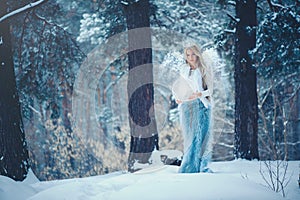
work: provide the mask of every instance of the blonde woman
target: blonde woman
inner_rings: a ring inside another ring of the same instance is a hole
[[[209,172],[211,171],[207,166],[211,156],[211,152],[208,148],[210,135],[211,102],[212,88],[212,73],[205,64],[199,48],[195,44],[184,49],[184,55],[186,63],[181,70],[179,80],[174,83],[173,87],[173,91],[176,101],[179,105],[180,121],[184,142],[184,154],[182,162],[178,172],[185,173]]]

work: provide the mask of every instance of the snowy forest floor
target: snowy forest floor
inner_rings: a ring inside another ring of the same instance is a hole
[[[88,200],[92,199],[103,200],[121,199],[126,200],[138,199],[149,200],[177,200],[221,199],[225,200],[244,199],[260,199],[269,200],[286,199],[291,200],[300,199],[300,189],[298,185],[298,181],[300,170],[300,161],[289,161],[286,176],[286,181],[289,181],[284,190],[287,196],[284,199],[281,192],[276,193],[267,187],[267,183],[264,181],[260,172],[260,168],[268,173],[263,162],[257,161],[236,160],[224,162],[214,162],[209,165],[214,173],[181,174],[177,173],[178,166],[156,166],[147,168],[134,173],[120,172],[116,172],[105,175],[101,175],[92,177],[40,182],[31,171],[26,179],[22,182],[16,182],[4,176],[0,176],[0,200],[17,200],[21,199],[40,200],[77,200],[81,199]]]

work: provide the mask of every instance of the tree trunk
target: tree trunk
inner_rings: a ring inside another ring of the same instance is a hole
[[[288,104],[291,110],[290,109],[291,115],[291,120],[290,118],[291,124],[291,135],[289,139],[290,142],[291,140],[291,146],[289,147],[290,151],[289,150],[289,155],[288,159],[291,160],[299,160],[300,158],[300,153],[299,155],[300,149],[300,135],[299,137],[300,129],[300,93],[299,89],[296,93],[295,97],[291,100],[293,102]]]
[[[252,65],[252,61],[247,51],[254,49],[256,42],[256,28],[257,24],[256,11],[256,0],[236,0],[236,16],[238,20],[237,23],[236,30],[235,51],[236,55],[235,60],[235,154],[236,158],[241,158],[250,160],[259,158],[257,137],[258,131],[258,114],[257,93],[256,74],[256,70]]]
[[[0,174],[15,179],[13,180],[21,181],[26,177],[29,165],[28,162],[28,153],[20,110],[19,98],[17,92],[16,84],[13,61],[11,39],[10,32],[10,28],[8,20],[6,20],[0,23]],[[0,1],[0,17],[7,13],[7,1]]]
[[[127,1],[128,4],[124,5],[124,11],[127,21],[128,35],[129,51],[128,55],[129,63],[129,72],[127,90],[129,101],[128,107],[130,116],[129,119],[131,136],[130,151],[128,162],[128,168],[130,172],[135,171],[134,164],[136,163],[149,163],[149,159],[153,150],[158,148],[158,135],[154,112],[154,100],[153,77],[152,52],[151,45],[151,39],[149,13],[149,4],[148,0],[141,0],[137,2],[133,1]]]

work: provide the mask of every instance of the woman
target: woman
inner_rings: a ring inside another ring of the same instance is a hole
[[[184,141],[184,154],[181,166],[178,172],[185,173],[210,172],[210,169],[206,167],[211,157],[211,153],[209,148],[210,128],[211,101],[212,87],[212,74],[205,64],[199,49],[195,44],[184,49],[184,54],[186,63],[182,68],[180,75],[182,80],[177,82],[173,86],[173,91],[176,101],[179,105],[180,120]],[[177,95],[184,90],[190,94]],[[187,86],[181,86],[185,84]],[[180,90],[181,88],[186,88]]]

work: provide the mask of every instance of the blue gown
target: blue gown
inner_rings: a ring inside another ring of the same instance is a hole
[[[197,99],[190,101],[183,102],[179,107],[180,115],[180,120],[184,141],[184,154],[181,166],[180,165],[179,172],[182,173],[191,173],[206,172],[210,172],[210,169],[207,168],[207,165],[211,158],[211,152],[209,147],[210,139],[210,114],[211,112],[210,105],[207,109],[202,102],[198,97]]]

